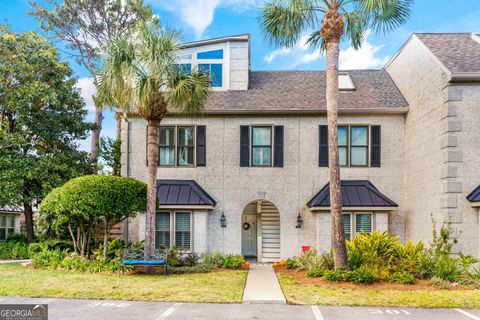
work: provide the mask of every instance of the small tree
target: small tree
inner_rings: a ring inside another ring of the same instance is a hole
[[[34,240],[33,206],[42,200],[47,193],[74,177],[90,172],[89,154],[78,150],[79,141],[86,138],[88,131],[94,127],[92,123],[85,122],[86,111],[82,100],[75,86],[76,79],[72,76],[72,71],[68,64],[60,60],[60,56],[58,50],[35,32],[15,33],[6,25],[0,25],[0,205],[15,204],[24,208],[27,236],[29,242]]]
[[[184,73],[176,67],[181,48],[180,41],[180,34],[174,30],[162,29],[158,26],[153,24],[142,24],[135,33],[122,35],[108,44],[106,51],[105,64],[101,72],[99,87],[99,95],[102,101],[115,106],[126,114],[136,114],[147,120],[147,204],[145,228],[145,250],[147,254],[155,249],[155,232],[156,192],[157,166],[159,159],[159,129],[161,121],[166,117],[168,113],[174,111],[187,116],[197,116],[203,113],[205,103],[211,93],[210,78],[208,74],[194,70],[188,75]]]
[[[157,22],[158,20],[150,6],[144,4],[144,0],[71,0],[60,2],[56,0],[36,1],[30,1],[33,10],[30,14],[39,20],[41,29],[54,38],[65,43],[68,55],[73,58],[87,69],[93,79],[93,83],[97,88],[97,69],[103,47],[111,40],[134,29],[140,21],[150,21]],[[101,102],[93,95],[96,110],[95,117],[96,127],[92,133],[91,156],[96,169],[98,154],[98,146],[103,119]]]
[[[84,256],[88,254],[90,237],[97,219],[102,219],[104,227],[104,255],[106,259],[109,235],[112,226],[123,221],[127,218],[135,216],[138,211],[145,210],[146,200],[146,184],[131,178],[115,176],[99,176],[93,175],[72,179],[61,187],[54,190],[46,197],[41,206],[41,212],[53,214],[66,217],[76,253]],[[73,230],[74,221],[78,228]]]

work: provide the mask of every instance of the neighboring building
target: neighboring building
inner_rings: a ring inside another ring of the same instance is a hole
[[[160,247],[175,246],[198,252],[219,250],[228,253],[239,253],[269,262],[299,254],[302,244],[327,251],[330,247],[331,222],[329,209],[327,125],[325,95],[325,71],[250,71],[249,35],[240,35],[185,44],[179,67],[188,72],[194,68],[210,72],[215,93],[207,103],[205,116],[194,120],[172,114],[163,121],[160,131],[160,160],[157,177],[159,208],[156,218],[156,244]],[[447,44],[429,43],[429,35],[415,34],[383,70],[350,70],[341,72],[339,99],[339,140],[345,232],[348,239],[360,231],[387,230],[405,240],[430,240],[432,232],[432,214],[439,224],[450,217],[460,237],[459,249],[480,256],[479,211],[472,206],[480,204],[480,194],[472,192],[480,183],[480,85],[475,82],[480,74],[480,44],[469,34],[454,35],[434,34]],[[146,181],[146,121],[132,117],[122,123],[122,175]],[[131,240],[144,239],[145,215],[140,214],[126,223],[124,236]],[[462,65],[463,84],[452,83],[459,70],[447,71],[445,65],[452,69],[457,64]],[[452,53],[459,48],[469,53],[464,57]]]
[[[15,233],[19,233],[21,229],[20,226],[20,221],[23,214],[23,210],[18,207],[14,206],[6,206],[4,207],[0,207],[0,241],[4,241],[11,235]]]

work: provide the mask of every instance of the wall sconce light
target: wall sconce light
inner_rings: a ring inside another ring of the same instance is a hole
[[[222,213],[220,220],[221,226],[222,228],[226,228],[227,226],[226,222],[226,218],[223,212]]]
[[[303,227],[303,222],[304,222],[302,218],[300,213],[299,212],[296,220],[296,228],[299,229]]]

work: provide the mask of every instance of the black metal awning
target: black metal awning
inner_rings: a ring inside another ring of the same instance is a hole
[[[383,194],[368,180],[341,180],[342,207],[399,207],[396,203]],[[321,207],[330,208],[330,197],[329,182],[307,203],[308,207]]]
[[[216,201],[194,180],[157,180],[157,194],[158,204],[161,206],[210,206],[214,207],[216,205]]]
[[[467,201],[468,200],[471,202],[480,202],[480,185],[472,191],[467,197]]]

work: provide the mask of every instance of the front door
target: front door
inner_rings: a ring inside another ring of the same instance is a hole
[[[246,257],[257,257],[257,234],[256,215],[244,215],[242,221],[242,255]]]

